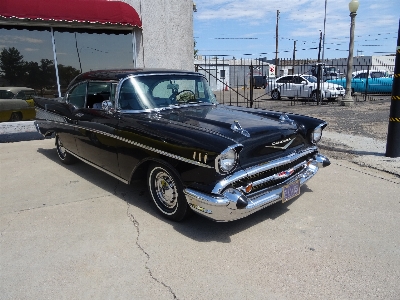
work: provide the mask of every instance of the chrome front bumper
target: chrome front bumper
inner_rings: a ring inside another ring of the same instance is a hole
[[[300,186],[303,185],[316,174],[319,168],[328,166],[330,163],[328,158],[318,153],[314,158],[303,170],[287,180],[275,186],[264,189],[256,192],[250,196],[238,189],[229,188],[220,194],[206,194],[193,189],[187,188],[184,192],[189,205],[194,211],[215,221],[222,222],[231,221],[245,217],[253,213],[277,202],[282,201],[282,194],[284,186],[299,179]],[[248,204],[242,208],[238,208],[244,203]]]

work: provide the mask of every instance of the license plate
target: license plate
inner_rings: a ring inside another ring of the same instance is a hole
[[[301,181],[297,180],[283,187],[282,197],[282,201],[283,203],[299,195],[300,193],[300,182]]]

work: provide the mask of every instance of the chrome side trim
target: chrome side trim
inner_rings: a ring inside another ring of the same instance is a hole
[[[74,124],[66,123],[68,122],[64,122],[52,121],[55,123],[59,123],[63,125],[63,126],[67,126],[80,129],[99,134],[119,140],[124,142],[141,148],[147,150],[178,160],[198,166],[208,168],[214,169],[215,168],[199,161],[197,161],[190,159],[158,149],[139,143],[119,136],[117,135],[98,130],[85,127]]]
[[[239,180],[256,175],[259,173],[284,165],[288,164],[302,157],[317,151],[317,147],[310,147],[308,149],[293,153],[285,157],[274,160],[268,163],[243,170],[234,173],[228,176],[216,184],[212,191],[213,194],[219,194],[229,185]]]
[[[99,170],[104,172],[109,175],[121,181],[126,184],[129,184],[129,181],[124,179],[121,177],[113,173],[106,170],[107,169],[102,168],[99,166],[85,159],[70,151],[66,149],[65,148],[66,152],[67,152],[72,155],[86,163]]]

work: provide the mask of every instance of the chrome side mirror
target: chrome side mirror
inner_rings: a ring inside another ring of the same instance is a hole
[[[113,105],[112,101],[108,100],[106,100],[102,102],[102,109],[106,111],[111,111],[113,109]]]

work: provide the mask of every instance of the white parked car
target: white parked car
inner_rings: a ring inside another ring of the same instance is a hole
[[[265,91],[270,94],[272,99],[277,100],[282,98],[280,97],[286,97],[290,99],[299,98],[309,98],[315,101],[317,100],[318,91],[317,86],[317,78],[311,75],[298,75],[286,75],[280,77],[275,80],[269,81]],[[340,85],[321,81],[320,84],[321,96],[321,100],[325,100],[332,101],[336,100],[339,96],[343,96],[345,93],[345,89]]]

